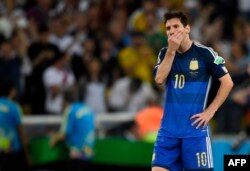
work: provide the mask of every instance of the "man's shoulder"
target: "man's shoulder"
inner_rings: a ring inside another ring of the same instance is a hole
[[[167,47],[162,47],[159,52],[159,53],[164,52],[165,52],[167,51]]]
[[[195,49],[201,53],[205,53],[214,55],[217,54],[213,49],[213,48],[202,44],[198,42],[195,42],[194,40]]]
[[[2,108],[4,106],[8,108],[8,109],[12,111],[17,110],[18,112],[21,108],[20,109],[20,104],[14,101],[10,100],[6,98],[5,100],[5,98],[1,98],[0,100],[0,104],[2,104]]]
[[[162,47],[164,48],[161,48],[158,54],[158,58],[162,59],[164,57],[167,50],[167,47]]]
[[[0,103],[5,105],[12,106],[16,106],[16,103],[14,101],[10,100],[7,98],[2,98],[2,96],[0,99]]]

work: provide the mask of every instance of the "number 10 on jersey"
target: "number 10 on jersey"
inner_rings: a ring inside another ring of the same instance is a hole
[[[175,77],[175,83],[174,88],[176,89],[179,88],[177,89],[182,89],[185,85],[185,76],[182,74],[178,75],[180,74],[176,74]]]

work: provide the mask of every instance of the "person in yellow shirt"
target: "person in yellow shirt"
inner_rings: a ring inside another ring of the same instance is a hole
[[[154,64],[156,60],[156,56],[152,48],[147,45],[142,32],[133,32],[132,35],[132,45],[121,50],[119,54],[118,55],[118,60],[120,64],[126,75],[133,77],[139,78],[144,81],[151,83],[153,82],[153,78],[152,71]]]

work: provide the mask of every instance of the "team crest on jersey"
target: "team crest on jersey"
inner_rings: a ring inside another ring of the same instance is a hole
[[[198,60],[195,58],[194,58],[190,61],[189,68],[191,70],[198,70],[199,68]]]

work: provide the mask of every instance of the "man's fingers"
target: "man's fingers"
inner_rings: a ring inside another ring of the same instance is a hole
[[[182,41],[184,37],[184,33],[182,31],[179,36],[178,34],[177,40],[178,39],[180,41]]]
[[[198,123],[199,121],[200,123],[201,118],[199,118],[195,120],[192,124],[192,126]]]
[[[210,120],[204,120],[203,127],[201,128],[205,129],[209,121]]]
[[[184,31],[182,30],[178,32],[177,33],[176,35],[177,39],[180,39],[184,37]]]
[[[201,120],[197,126],[196,129],[197,129],[204,124],[205,121],[203,120]]]
[[[202,126],[204,127],[202,128],[206,128],[206,126],[208,123],[210,119],[207,117],[205,117],[201,114],[196,114],[191,117],[190,118],[191,120],[194,119],[196,120],[193,122],[192,121],[192,126],[197,125],[196,128],[197,129]]]
[[[203,129],[205,129],[208,123],[206,121],[203,126]]]
[[[180,31],[178,31],[173,34],[168,37],[174,39],[179,39],[182,33],[181,29]]]
[[[197,114],[193,115],[190,119],[192,119],[196,118],[200,116],[199,114]]]
[[[177,50],[179,48],[180,44],[184,37],[183,31],[180,30],[176,32],[168,37],[169,47],[171,46],[174,50]]]

